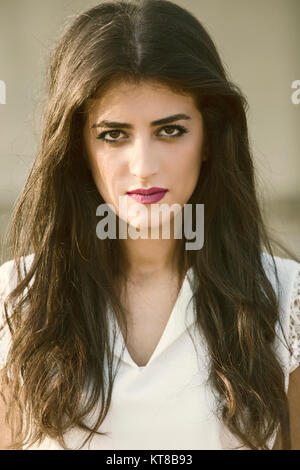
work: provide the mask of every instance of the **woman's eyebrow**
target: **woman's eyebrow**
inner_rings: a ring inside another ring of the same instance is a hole
[[[134,127],[132,124],[119,122],[103,120],[98,123],[93,124],[90,128],[96,128],[100,127],[107,128],[126,128],[131,129]],[[191,117],[187,115],[182,113],[183,114],[177,114],[173,115],[157,120],[154,121],[150,123],[151,126],[155,126],[163,124],[167,124],[175,121],[185,119],[185,120],[190,119],[191,119]]]

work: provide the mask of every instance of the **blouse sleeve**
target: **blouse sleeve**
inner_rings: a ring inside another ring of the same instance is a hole
[[[13,263],[11,260],[6,262],[0,266],[0,370],[5,367],[7,358],[11,343],[11,336],[6,319],[4,307],[4,302],[9,293],[13,290],[15,282],[15,275],[13,267]],[[9,309],[7,314],[10,315]]]
[[[289,344],[291,348],[292,353],[290,356],[289,373],[293,372],[300,364],[300,266],[299,269],[296,273],[296,277],[293,284],[291,296],[290,311],[289,334]]]

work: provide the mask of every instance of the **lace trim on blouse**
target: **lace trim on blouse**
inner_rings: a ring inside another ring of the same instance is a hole
[[[296,275],[296,278],[293,285],[291,298],[290,309],[289,335],[289,344],[292,351],[292,355],[290,355],[289,371],[292,372],[300,365],[300,268]]]

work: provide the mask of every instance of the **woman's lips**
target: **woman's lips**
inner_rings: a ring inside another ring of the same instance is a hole
[[[165,195],[168,190],[162,190],[164,191],[159,191],[155,193],[147,195],[140,194],[138,193],[133,193],[127,195],[129,196],[135,200],[137,202],[144,204],[150,204],[155,203],[161,200]]]

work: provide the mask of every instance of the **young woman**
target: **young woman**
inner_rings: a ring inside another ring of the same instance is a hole
[[[54,50],[49,71],[49,98],[45,114],[40,149],[16,208],[11,227],[13,258],[0,267],[2,320],[1,343],[1,448],[46,449],[213,449],[246,448],[250,449],[297,448],[300,444],[299,424],[300,304],[300,260],[275,257],[262,219],[255,188],[253,164],[248,142],[245,99],[239,89],[229,81],[213,42],[197,19],[184,9],[166,0],[104,2],[78,16],[67,28]],[[103,235],[103,206],[108,208],[118,230],[123,224],[131,235],[122,238],[111,223],[106,239]],[[187,249],[188,234],[204,232],[204,242],[200,248]],[[151,211],[164,205],[177,210],[161,212],[156,223]],[[159,229],[159,237],[135,237],[139,229],[148,235],[151,228]],[[186,206],[194,209],[191,217],[179,218]],[[168,237],[163,237],[161,230],[169,225],[171,229]],[[198,207],[204,207],[204,218],[195,216]],[[180,238],[174,233],[181,223],[184,229]]]

